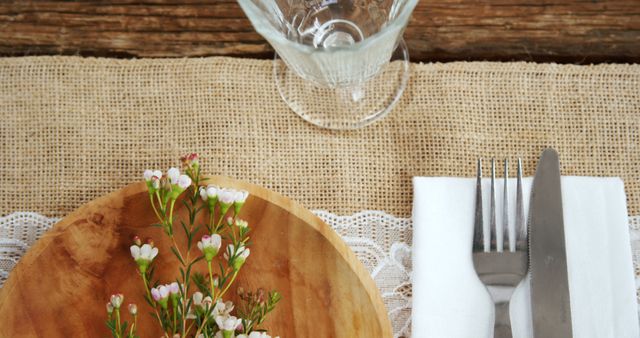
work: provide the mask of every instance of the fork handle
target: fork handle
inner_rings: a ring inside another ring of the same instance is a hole
[[[509,303],[510,302],[503,302],[495,303],[495,310],[494,333],[494,338],[512,338],[512,332],[510,324]]]

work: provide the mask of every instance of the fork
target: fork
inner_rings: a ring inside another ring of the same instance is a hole
[[[509,302],[516,286],[522,281],[528,269],[528,250],[527,231],[525,227],[522,186],[522,160],[518,158],[517,174],[515,227],[510,227],[508,208],[508,159],[504,163],[504,177],[502,223],[496,225],[495,158],[491,162],[491,184],[489,224],[485,224],[483,214],[482,187],[482,160],[479,158],[477,170],[476,203],[472,259],[476,273],[489,292],[494,303],[495,309],[494,338],[512,338],[509,310]],[[509,243],[508,248],[505,244],[505,240]]]

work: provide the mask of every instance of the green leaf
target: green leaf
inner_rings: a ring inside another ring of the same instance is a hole
[[[172,245],[171,250],[181,263],[184,267],[185,264],[180,255],[177,251],[175,247],[173,247]]]

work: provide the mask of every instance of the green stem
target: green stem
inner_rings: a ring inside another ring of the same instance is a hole
[[[117,308],[115,309],[116,315],[116,337],[118,338],[122,337],[120,335],[121,331],[120,314],[119,308]]]
[[[147,278],[146,277],[146,273],[141,273],[141,277],[142,277],[145,288],[146,293],[149,299],[151,299],[153,302],[153,298],[151,297],[150,290],[148,284]]]
[[[159,220],[162,220],[162,216],[161,218],[160,214],[157,209],[153,200],[153,196],[154,195],[150,194],[149,195],[150,202],[156,216]]]
[[[174,303],[173,306],[173,328],[172,333],[175,333],[177,329],[177,310],[177,304]]]
[[[161,327],[163,327],[163,326],[162,322],[158,313],[157,306],[155,301],[151,295],[149,286],[147,278],[145,272],[145,274],[141,274],[144,284],[146,293],[148,298],[153,305],[154,310],[159,321]]]
[[[208,261],[207,264],[208,264],[208,268],[210,280],[211,295],[212,299],[214,299],[215,291],[213,279],[212,270],[212,265],[211,261]]]
[[[158,201],[159,207],[160,205],[160,210],[163,215],[165,214],[165,207],[164,205],[161,197],[158,190],[157,189],[155,194]],[[162,217],[161,219],[163,219]]]
[[[215,227],[216,234],[218,231],[218,230],[220,227],[224,218],[225,214],[223,214],[221,213]]]
[[[178,254],[180,258],[181,262],[183,262],[183,266],[186,266],[187,262],[185,261],[183,257],[184,257],[181,252],[177,244],[173,235],[171,233],[170,237],[172,241],[173,245],[173,246]]]
[[[134,331],[135,327],[137,324],[137,315],[133,315],[134,319],[134,321],[130,328],[129,337],[133,338],[134,336]]]
[[[169,216],[168,223],[172,225],[173,223],[173,211],[176,200],[172,198],[169,211]]]
[[[235,270],[233,275],[230,281],[226,283],[226,285],[224,289],[218,294],[216,299],[213,300],[213,304],[214,303],[218,300],[217,299],[221,299],[223,295],[224,295],[235,280],[238,274],[239,270]]]
[[[213,225],[214,227],[214,222],[215,210],[213,209],[211,210],[210,211],[210,216],[208,228],[210,234],[213,234],[213,229],[214,231]]]

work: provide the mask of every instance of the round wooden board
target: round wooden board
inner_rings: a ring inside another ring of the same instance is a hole
[[[109,333],[105,325],[106,314],[105,305],[112,293],[119,292],[125,294],[125,303],[136,302],[139,308],[140,337],[159,337],[161,333],[148,313],[150,309],[142,297],[143,289],[129,250],[133,234],[153,238],[160,250],[155,277],[166,283],[176,279],[179,261],[169,252],[169,241],[160,228],[151,225],[156,221],[149,203],[145,183],[139,182],[86,204],[59,222],[30,249],[11,273],[0,293],[0,337],[108,337]],[[283,298],[263,326],[274,336],[287,337],[392,337],[391,326],[377,288],[367,271],[352,252],[331,228],[302,206],[278,194],[248,183],[221,177],[211,177],[208,182],[221,186],[247,190],[251,194],[240,214],[253,228],[251,253],[235,284],[246,289],[262,288],[279,290]],[[176,207],[178,217],[186,215],[185,208]],[[179,243],[185,238],[181,231],[176,230]],[[236,296],[233,288],[228,294],[234,301]],[[202,272],[206,271],[206,264],[198,264]]]

